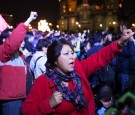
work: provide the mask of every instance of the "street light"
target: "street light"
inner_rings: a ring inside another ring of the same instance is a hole
[[[76,25],[80,24],[78,23],[80,22],[76,22]]]
[[[49,23],[49,26],[52,26],[52,23]]]
[[[81,28],[81,24],[78,24],[78,27]]]
[[[116,25],[116,22],[114,21],[111,23],[114,25]]]
[[[59,25],[55,26],[59,29]]]
[[[135,24],[133,22],[132,26],[135,27]]]
[[[102,28],[103,25],[102,24],[98,25]]]

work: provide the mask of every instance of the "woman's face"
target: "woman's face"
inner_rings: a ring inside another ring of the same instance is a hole
[[[69,45],[63,45],[60,56],[59,56],[57,61],[54,63],[58,66],[56,67],[61,73],[65,74],[68,74],[74,70],[74,64],[75,56],[73,51],[70,47]]]

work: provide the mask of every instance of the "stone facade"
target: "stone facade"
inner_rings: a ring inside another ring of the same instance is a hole
[[[119,17],[118,12],[119,14],[119,9],[122,8],[122,0],[103,0],[105,1],[99,4],[96,4],[91,2],[87,0],[82,0],[82,3],[79,5],[78,6],[77,0],[62,0],[60,3],[60,18],[58,21],[59,26],[61,31],[75,31],[73,32],[80,30],[78,31],[85,29],[90,29],[90,31],[102,30],[106,28],[107,27],[112,27],[116,30],[117,30],[120,23]]]

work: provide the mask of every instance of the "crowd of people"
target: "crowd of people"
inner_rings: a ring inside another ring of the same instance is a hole
[[[134,79],[135,69],[135,45],[134,32],[126,27],[125,25],[120,25],[120,33],[110,33],[106,27],[105,31],[98,31],[91,33],[86,30],[76,33],[57,32],[53,30],[46,34],[35,29],[31,31],[27,30],[29,24],[38,17],[37,12],[32,11],[29,18],[24,23],[20,23],[15,29],[5,29],[0,36],[0,75],[0,115],[5,115],[78,115],[134,115],[135,95]]]

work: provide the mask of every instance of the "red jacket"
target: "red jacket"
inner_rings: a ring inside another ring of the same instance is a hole
[[[0,46],[0,60],[1,62],[5,62],[9,60],[11,55],[15,53],[20,46],[20,45],[24,38],[26,34],[27,30],[27,26],[26,26],[22,23],[20,23],[13,31],[10,37],[1,45]]]
[[[75,69],[80,77],[81,77],[81,81],[84,92],[84,95],[86,100],[88,104],[88,109],[81,109],[81,111],[79,112],[77,112],[75,106],[71,103],[63,99],[61,104],[54,109],[51,108],[49,102],[49,98],[51,97],[52,93],[52,87],[56,87],[53,81],[50,78],[50,81],[48,81],[45,75],[42,75],[38,78],[35,81],[30,92],[30,93],[25,101],[22,105],[22,109],[23,115],[46,115],[52,112],[54,112],[54,114],[52,115],[94,115],[95,113],[95,106],[93,94],[88,81],[87,78],[92,74],[102,67],[106,66],[115,56],[120,50],[117,46],[116,41],[114,42],[108,46],[102,49],[97,53],[84,60],[81,61],[75,60]],[[73,85],[72,82],[69,82],[69,86],[72,90],[73,89]]]
[[[18,49],[19,48],[21,43],[25,36],[27,31],[27,27],[22,23],[18,25],[16,29],[15,28],[11,35],[0,47],[0,100],[10,100],[24,98],[26,97],[26,78],[25,65],[22,58],[20,56],[22,55],[18,53],[15,53]],[[14,53],[14,57],[13,55]],[[12,56],[12,60],[11,58]]]

